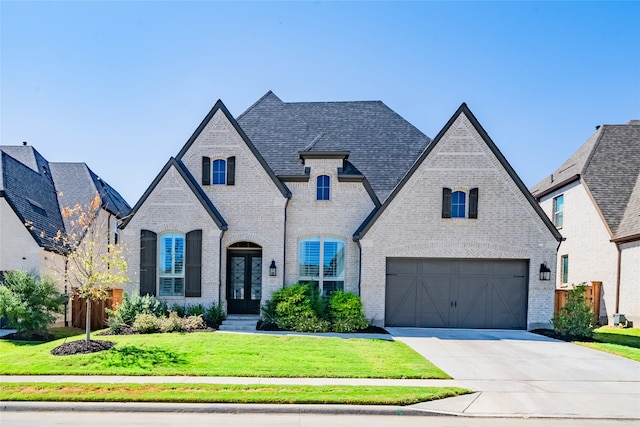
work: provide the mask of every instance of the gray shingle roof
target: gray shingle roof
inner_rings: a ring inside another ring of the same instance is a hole
[[[380,101],[332,102],[308,102],[284,103],[273,92],[269,92],[236,119],[239,124],[277,176],[304,175],[304,167],[299,158],[299,151],[323,152],[348,151],[350,163],[366,177],[379,200],[383,202],[432,140]]]
[[[130,212],[131,208],[120,194],[99,177],[84,163],[75,163],[53,162],[49,164],[56,188],[59,193],[59,197],[60,207],[72,207],[77,204],[87,207],[96,194],[100,195],[102,207],[119,218],[124,217]]]
[[[610,231],[613,239],[619,239],[634,235],[640,234],[640,121],[635,120],[623,125],[603,125],[553,174],[534,186],[531,191],[538,198],[562,186],[563,181],[572,176],[579,176],[590,192]]]
[[[58,205],[56,191],[51,178],[46,160],[30,146],[7,147],[2,145],[0,151],[3,180],[3,196],[21,221],[31,233],[34,239],[41,247],[52,250],[56,250],[58,246],[54,240],[56,233],[64,228]],[[26,165],[8,153],[9,152],[25,160],[31,165]]]
[[[124,199],[111,187],[99,178],[83,163],[50,163],[32,147],[25,145],[21,146],[0,146],[0,185],[2,194],[22,222],[30,224],[28,228],[36,242],[42,247],[51,250],[61,250],[54,238],[58,231],[67,229],[60,213],[62,207],[67,206],[71,207],[76,204],[87,205],[97,192],[101,195],[102,207],[121,218],[128,214],[131,209]]]

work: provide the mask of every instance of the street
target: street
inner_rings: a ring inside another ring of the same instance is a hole
[[[53,412],[6,411],[0,413],[0,426],[5,427],[38,427],[69,426],[80,427],[84,426],[97,427],[158,427],[181,426],[198,427],[202,426],[231,427],[312,427],[328,426],[335,427],[362,425],[369,427],[395,426],[412,427],[416,426],[445,427],[546,427],[568,426],[572,427],[621,426],[637,426],[637,420],[610,420],[568,419],[477,418],[442,416],[397,416],[286,414],[236,414],[204,413],[92,412],[57,411]]]

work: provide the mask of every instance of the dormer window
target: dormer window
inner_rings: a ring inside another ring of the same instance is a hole
[[[321,175],[317,177],[317,200],[322,201],[326,201],[330,200],[330,177],[327,175]]]

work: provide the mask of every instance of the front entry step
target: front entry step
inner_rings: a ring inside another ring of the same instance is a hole
[[[220,324],[219,330],[224,331],[248,332],[256,330],[256,326],[259,319],[259,315],[251,314],[231,314]]]

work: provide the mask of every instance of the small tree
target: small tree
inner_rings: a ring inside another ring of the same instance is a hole
[[[22,334],[26,335],[45,334],[48,326],[56,320],[54,314],[62,311],[65,297],[57,289],[54,281],[47,277],[39,278],[33,274],[19,270],[4,272],[4,284],[0,285],[0,317],[7,316],[10,326]]]
[[[91,306],[93,302],[101,301],[107,298],[109,290],[122,285],[128,280],[127,273],[127,267],[122,247],[109,242],[105,233],[108,228],[105,223],[100,217],[101,205],[101,198],[97,193],[88,206],[84,207],[78,204],[71,208],[67,207],[63,208],[61,214],[68,224],[68,230],[59,230],[54,240],[64,249],[63,254],[65,262],[64,273],[65,279],[70,285],[73,292],[73,298],[86,299],[86,342],[90,341]]]
[[[582,283],[568,291],[567,301],[564,307],[562,307],[552,320],[555,331],[562,335],[573,337],[591,337],[596,326],[596,318],[585,298],[586,288],[586,283]]]

